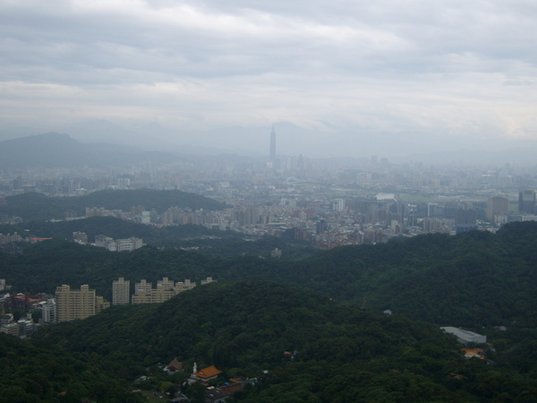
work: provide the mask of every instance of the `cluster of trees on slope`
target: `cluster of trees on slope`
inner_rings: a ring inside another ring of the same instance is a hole
[[[79,215],[84,215],[86,207],[102,207],[108,209],[119,209],[127,211],[134,207],[141,206],[148,210],[155,210],[160,213],[171,207],[177,206],[183,208],[214,210],[223,209],[225,205],[215,200],[198,195],[177,190],[160,190],[141,189],[137,190],[107,190],[97,191],[84,196],[72,197],[48,197],[39,193],[28,193],[6,197],[5,203],[0,206],[0,214],[22,217],[24,221],[41,221],[53,219],[64,219],[66,211]]]
[[[121,378],[107,374],[99,365],[97,360],[81,359],[51,343],[42,344],[31,340],[23,340],[10,336],[0,334],[0,402],[16,402],[24,403],[41,402],[78,402],[88,399],[99,401],[122,402],[133,402],[142,401],[137,396],[127,392],[128,383]]]
[[[405,240],[396,240],[383,245],[341,248],[316,256],[295,267],[294,278],[298,281],[321,292],[333,293],[343,299],[352,301],[377,309],[388,309],[420,319],[440,324],[451,324],[465,326],[511,325],[537,327],[537,229],[537,222],[507,224],[495,234],[475,231],[457,236],[437,235],[421,236]]]
[[[20,255],[3,254],[0,260],[0,276],[7,276],[14,285],[32,290],[47,285],[46,290],[52,290],[58,283],[65,282],[74,284],[89,283],[105,294],[109,294],[111,281],[120,274],[134,281],[143,278],[154,281],[164,275],[174,279],[187,278],[199,279],[209,274],[222,280],[253,279],[275,280],[312,289],[324,295],[378,310],[388,309],[418,319],[441,324],[473,327],[499,325],[537,328],[537,223],[518,223],[506,226],[495,234],[477,231],[453,237],[442,235],[429,235],[372,246],[346,247],[319,253],[312,257],[297,261],[262,259],[250,256],[218,257],[176,250],[144,248],[129,254],[115,254],[100,250],[53,242],[34,246]],[[255,250],[260,244],[251,243]]]
[[[42,221],[13,225],[0,225],[0,233],[18,233],[26,236],[47,237],[64,240],[71,240],[73,232],[85,232],[90,242],[94,241],[96,235],[103,234],[115,238],[127,238],[131,236],[142,238],[146,244],[154,247],[189,248],[199,248],[202,253],[217,256],[234,256],[243,254],[267,256],[273,248],[281,248],[284,258],[297,258],[311,255],[314,251],[313,247],[305,242],[293,241],[288,241],[275,237],[268,236],[256,241],[245,240],[244,235],[234,231],[227,231],[211,230],[199,225],[183,225],[159,227],[145,225],[110,217],[92,217],[85,219],[56,222],[46,222]]]
[[[536,264],[537,260],[537,223],[518,223],[505,226],[496,234],[474,232],[454,237],[431,235],[381,245],[343,248],[320,253],[314,257],[296,262],[280,261],[250,257],[217,258],[190,252],[167,249],[161,250],[146,248],[127,254],[110,253],[104,250],[57,242],[44,243],[33,246],[21,255],[0,254],[0,279],[5,277],[19,289],[52,292],[58,284],[65,283],[76,285],[87,282],[101,294],[110,297],[112,280],[122,275],[133,282],[143,278],[153,281],[165,276],[178,280],[185,278],[197,280],[209,275],[221,280],[261,279],[296,285],[313,290],[324,296],[333,298],[340,302],[351,302],[366,309],[378,311],[388,308],[395,313],[441,325],[461,326],[487,333],[498,351],[497,362],[514,368],[522,373],[537,374],[536,346],[537,324]],[[491,328],[496,325],[507,325],[507,331],[496,331]]]
[[[52,293],[59,284],[69,284],[73,286],[88,284],[101,295],[111,297],[111,282],[121,276],[131,280],[132,289],[135,282],[144,279],[155,282],[165,276],[175,280],[181,280],[187,278],[197,281],[208,276],[223,280],[238,280],[248,278],[266,279],[277,278],[281,265],[285,265],[284,260],[268,259],[247,255],[251,253],[269,255],[273,247],[282,246],[286,254],[292,257],[294,253],[307,253],[310,249],[281,244],[276,238],[262,239],[255,242],[240,241],[232,239],[208,240],[210,247],[201,249],[204,253],[165,248],[161,249],[147,247],[128,253],[109,252],[105,249],[79,245],[69,242],[54,240],[43,242],[25,247],[19,255],[0,250],[0,278],[6,278],[15,291]],[[236,254],[246,254],[246,256],[225,256]],[[185,242],[180,245],[189,245]]]
[[[39,339],[44,343],[54,342],[84,361],[97,358],[103,367],[127,379],[133,379],[144,372],[144,367],[176,357],[190,365],[195,361],[201,366],[214,364],[231,375],[255,376],[260,378],[261,384],[242,395],[243,400],[255,402],[288,401],[330,402],[361,401],[530,401],[537,391],[537,383],[530,377],[521,375],[509,369],[462,358],[454,338],[444,334],[436,327],[402,318],[371,314],[351,306],[344,306],[310,292],[301,291],[270,282],[240,282],[242,283],[212,285],[187,292],[161,305],[140,307],[136,306],[113,308],[87,320],[68,323],[49,328]],[[293,360],[283,355],[286,351],[295,353]]]

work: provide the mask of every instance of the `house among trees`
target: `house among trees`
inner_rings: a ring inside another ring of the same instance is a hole
[[[182,362],[178,361],[177,357],[176,359],[175,357],[165,368],[165,370],[169,373],[177,372],[178,371],[182,371],[184,368],[184,366]]]

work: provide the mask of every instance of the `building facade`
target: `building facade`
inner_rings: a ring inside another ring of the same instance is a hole
[[[55,295],[56,304],[57,320],[58,323],[79,319],[84,319],[94,315],[109,306],[109,303],[105,301],[103,297],[97,297],[95,290],[90,289],[88,285],[82,285],[79,290],[72,290],[70,286],[65,284],[57,287]]]
[[[130,280],[125,280],[122,276],[117,280],[113,281],[112,286],[112,305],[130,304]]]

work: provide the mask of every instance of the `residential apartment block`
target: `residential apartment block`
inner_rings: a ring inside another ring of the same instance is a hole
[[[97,313],[109,307],[110,305],[103,297],[97,296],[95,290],[90,289],[88,285],[82,285],[79,290],[72,290],[70,286],[65,284],[57,287],[55,295],[57,320],[58,323],[78,319],[84,319]]]
[[[113,281],[112,286],[112,305],[130,304],[130,280],[125,280],[122,276],[117,280]]]
[[[147,280],[142,280],[138,283],[135,284],[135,292],[132,298],[132,304],[157,303],[165,302],[180,293],[192,289],[196,287],[196,283],[188,279],[184,280],[184,282],[175,282],[165,277],[163,279],[158,281],[156,288],[152,288],[152,284],[145,281]]]

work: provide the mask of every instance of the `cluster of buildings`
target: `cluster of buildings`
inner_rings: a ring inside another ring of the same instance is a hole
[[[442,232],[453,234],[475,229],[494,230],[507,222],[537,220],[536,199],[537,176],[531,167],[491,166],[425,165],[418,162],[395,164],[386,159],[375,156],[354,159],[306,158],[302,156],[286,156],[276,153],[275,131],[271,131],[268,156],[264,157],[200,157],[167,165],[130,167],[127,171],[103,172],[98,170],[65,172],[61,170],[46,173],[27,171],[0,175],[0,195],[36,191],[52,195],[79,195],[102,189],[177,189],[202,195],[225,203],[231,207],[216,211],[198,210],[172,206],[164,211],[147,210],[144,206],[132,207],[129,211],[111,210],[98,206],[86,208],[85,217],[111,216],[140,223],[160,226],[194,224],[214,229],[238,231],[257,238],[265,235],[286,236],[314,243],[317,247],[328,248],[343,245],[385,242],[393,237]],[[119,240],[103,236],[95,243],[111,250],[132,250],[140,246],[140,240],[130,238]],[[0,217],[0,221],[12,222],[17,217]]]
[[[12,244],[21,242],[25,242],[34,244],[40,242],[52,239],[53,238],[47,237],[22,236],[16,232],[12,234],[8,233],[6,234],[0,233],[0,246]]]
[[[2,333],[18,337],[24,338],[33,334],[38,328],[39,324],[34,322],[31,314],[27,314],[26,317],[20,318],[19,320],[15,321],[13,313],[8,313],[0,315],[0,333]]]
[[[124,239],[116,239],[103,235],[97,235],[95,238],[94,246],[99,247],[105,248],[110,251],[115,252],[121,252],[125,251],[130,252],[138,249],[144,246],[143,239],[135,237],[131,237]]]
[[[65,322],[78,319],[84,319],[94,315],[110,307],[110,303],[102,296],[97,295],[96,291],[86,284],[77,289],[65,284],[57,287],[54,295],[42,293],[35,295],[21,293],[13,294],[8,293],[10,286],[6,284],[5,279],[0,279],[0,333],[4,333],[22,337],[32,334],[41,324]],[[134,284],[134,293],[131,292],[130,281],[122,277],[112,282],[112,303],[116,305],[129,304],[145,304],[162,303],[183,292],[195,288],[197,283],[187,279],[183,281],[174,282],[166,277],[158,281],[155,288],[144,279]],[[216,282],[211,276],[199,282],[204,285]],[[14,320],[17,315],[20,319]]]
[[[11,243],[22,242],[24,239],[21,235],[16,232],[12,234],[10,233],[5,234],[1,233],[0,234],[0,245],[11,244]]]
[[[114,305],[129,304],[141,304],[162,303],[185,291],[195,288],[197,284],[189,279],[183,281],[175,282],[165,277],[161,280],[157,281],[156,287],[153,288],[152,283],[148,282],[144,279],[134,284],[134,292],[131,296],[131,290],[130,281],[121,277],[117,280],[113,281],[112,288],[112,302]],[[200,282],[202,286],[216,281],[212,277],[208,277]]]
[[[147,224],[161,226],[190,224],[201,225],[211,229],[239,231],[253,237],[272,236],[289,236],[297,240],[308,241],[323,249],[346,245],[372,244],[384,242],[394,237],[434,233],[456,234],[474,229],[494,231],[507,222],[537,220],[536,194],[534,190],[513,191],[489,195],[477,192],[473,194],[435,194],[424,197],[418,194],[412,194],[381,192],[364,194],[354,189],[336,189],[294,179],[296,180],[270,184],[264,183],[253,186],[243,183],[234,188],[233,181],[214,185],[205,195],[224,201],[231,207],[216,211],[194,210],[186,208],[172,207],[159,214],[155,211],[146,211],[141,207],[135,212],[91,210],[91,214],[100,213]],[[123,247],[113,243],[112,239],[104,237],[95,243],[115,251]],[[123,246],[124,250],[132,250],[134,243],[127,240],[120,240],[132,246]]]
[[[121,252],[125,251],[130,252],[138,249],[144,246],[143,239],[135,237],[131,237],[123,239],[116,239],[102,234],[95,236],[95,241],[92,245],[96,247],[101,247],[113,252]],[[88,237],[85,232],[73,232],[73,241],[78,244],[85,245],[89,244]]]
[[[38,314],[43,308],[48,306],[48,302],[53,300],[50,295],[44,294],[32,295],[21,293],[13,294],[9,292],[12,287],[7,284],[5,279],[0,279],[0,333],[2,333],[23,338],[32,334],[36,331],[43,321],[36,322],[32,314],[34,311]]]

